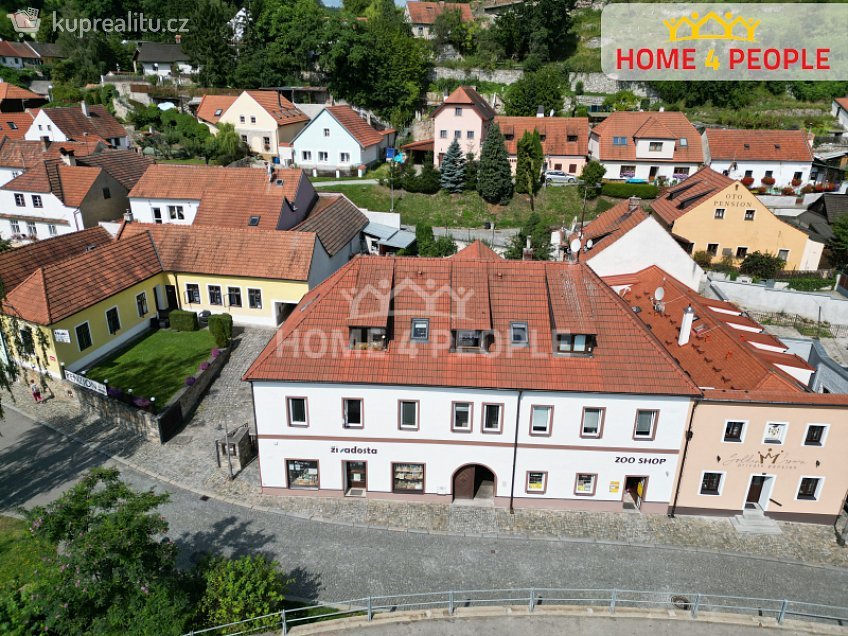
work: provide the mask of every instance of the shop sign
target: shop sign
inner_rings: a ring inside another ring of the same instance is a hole
[[[69,330],[65,329],[54,329],[53,332],[54,338],[57,343],[71,343],[71,339],[70,335]]]
[[[745,454],[737,453],[733,454],[722,462],[723,466],[735,468],[752,468],[756,469],[765,468],[780,470],[797,470],[808,463],[804,460],[794,459],[783,450],[778,451],[769,447],[766,451],[757,451]]]
[[[103,384],[92,380],[84,376],[65,370],[65,379],[74,384],[96,392],[107,396],[107,387]]]
[[[612,493],[618,493],[620,490],[620,481],[612,481],[610,482],[609,483],[609,492]]]
[[[352,455],[373,454],[377,454],[377,449],[372,447],[352,446],[354,447],[340,447],[332,446],[330,450],[331,454],[343,454]]]

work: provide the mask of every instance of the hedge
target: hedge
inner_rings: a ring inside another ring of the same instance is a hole
[[[788,280],[788,288],[799,291],[817,291],[826,287],[832,287],[834,283],[833,279],[828,279],[817,277],[806,277],[802,278],[796,278]]]
[[[651,184],[629,183],[617,183],[609,182],[602,184],[601,194],[607,196],[617,198],[629,198],[633,196],[639,197],[645,199],[651,199],[656,198],[659,192],[659,188]]]
[[[199,327],[198,317],[196,312],[181,310],[172,310],[169,315],[170,324],[171,328],[177,331],[197,331]]]
[[[233,321],[232,316],[228,314],[214,314],[209,316],[208,323],[209,330],[213,337],[218,347],[228,347],[232,336]]]

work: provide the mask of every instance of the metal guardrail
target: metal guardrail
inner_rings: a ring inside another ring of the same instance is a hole
[[[451,615],[459,608],[495,606],[526,606],[530,614],[539,606],[589,607],[615,614],[617,609],[642,608],[685,611],[694,620],[703,612],[747,615],[774,619],[777,624],[783,624],[787,618],[848,627],[848,607],[825,605],[786,600],[753,598],[694,593],[599,589],[519,588],[496,590],[463,590],[370,597],[299,607],[228,624],[192,631],[184,636],[237,636],[277,630],[286,635],[291,627],[314,622],[354,616],[365,616],[369,621],[379,614],[413,610],[444,609]]]

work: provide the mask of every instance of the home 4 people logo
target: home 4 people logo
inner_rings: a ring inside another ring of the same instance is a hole
[[[30,34],[34,34],[38,32],[41,21],[39,17],[39,10],[31,7],[23,9],[19,9],[14,13],[7,14],[7,16],[12,22],[14,30],[19,33]]]

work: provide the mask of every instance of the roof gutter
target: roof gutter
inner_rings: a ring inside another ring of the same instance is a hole
[[[680,464],[674,498],[671,509],[667,516],[674,519],[676,510],[684,471],[690,442],[693,436],[692,430],[695,411],[699,402],[694,400],[685,437],[685,441],[683,453]]]
[[[521,402],[523,394],[523,390],[519,389],[518,392],[516,407],[515,424],[515,430],[513,448],[512,476],[510,490],[509,513],[514,515],[514,497],[517,461],[518,436],[520,421],[520,414]]]

